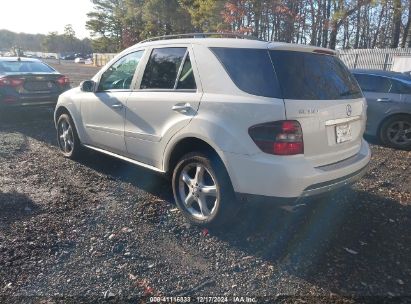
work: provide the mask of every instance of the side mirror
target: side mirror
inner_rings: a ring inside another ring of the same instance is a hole
[[[81,91],[86,92],[94,92],[95,82],[91,80],[88,80],[81,82],[80,87]]]

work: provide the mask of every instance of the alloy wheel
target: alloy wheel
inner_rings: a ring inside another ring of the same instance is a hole
[[[388,140],[392,143],[399,146],[403,146],[410,145],[411,143],[411,123],[407,121],[399,120],[392,122],[388,127],[386,133]]]
[[[60,147],[64,153],[68,154],[72,152],[74,148],[74,137],[72,128],[69,121],[66,119],[62,119],[59,124],[58,128],[59,144]]]
[[[216,179],[204,165],[200,163],[188,163],[183,169],[180,174],[178,182],[179,182],[179,196],[186,210],[195,218],[201,220],[205,220],[214,215],[218,208],[219,200],[219,189]]]

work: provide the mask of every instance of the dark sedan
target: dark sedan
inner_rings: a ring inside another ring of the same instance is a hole
[[[45,63],[37,59],[29,58],[17,58],[13,57],[3,58],[0,57],[0,108],[10,107],[27,106],[55,105],[60,94],[70,88],[70,80]]]
[[[357,80],[363,92],[368,104],[367,115],[367,125],[365,133],[369,135],[375,136],[383,143],[394,148],[407,149],[411,149],[411,77],[402,73],[377,70],[361,70],[357,69],[351,71]]]

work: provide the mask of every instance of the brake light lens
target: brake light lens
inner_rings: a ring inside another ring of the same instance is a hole
[[[70,83],[70,81],[68,77],[66,76],[62,76],[58,78],[57,81],[60,85],[66,85]]]
[[[256,125],[249,129],[249,134],[252,139],[261,150],[266,153],[276,155],[295,155],[304,153],[303,135],[301,126],[298,121],[288,120],[284,121],[272,122]]]
[[[0,87],[3,86],[17,87],[23,84],[24,82],[24,80],[23,79],[13,78],[0,78]]]

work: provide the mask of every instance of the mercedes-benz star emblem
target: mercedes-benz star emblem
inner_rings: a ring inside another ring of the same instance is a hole
[[[352,108],[350,104],[349,103],[346,107],[346,112],[347,116],[351,116],[352,112]]]

